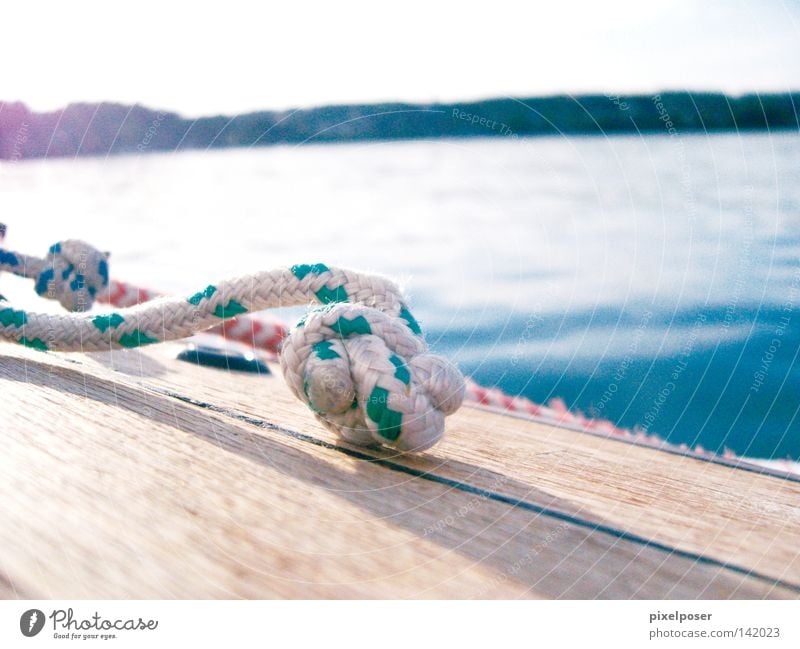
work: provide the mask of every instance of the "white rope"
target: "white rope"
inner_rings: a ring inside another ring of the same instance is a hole
[[[437,442],[444,432],[444,417],[458,410],[466,388],[462,374],[444,358],[431,354],[397,287],[385,278],[314,264],[258,273],[214,284],[187,298],[163,298],[137,306],[98,315],[81,313],[49,314],[29,312],[0,301],[0,338],[45,351],[105,351],[185,338],[243,313],[316,302],[326,305],[310,312],[288,335],[281,352],[281,367],[292,393],[308,404],[323,423],[350,442],[362,445],[379,443],[404,452],[425,450]],[[95,295],[108,287],[108,256],[79,241],[65,241],[52,247],[44,260],[0,249],[0,269],[34,279],[38,294],[54,299],[73,312],[91,309]]]

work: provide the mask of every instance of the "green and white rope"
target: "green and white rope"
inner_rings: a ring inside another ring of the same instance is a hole
[[[97,294],[108,287],[108,256],[81,242],[65,241],[52,247],[44,260],[0,249],[0,270],[35,279],[37,293],[57,300],[73,313],[51,314],[30,312],[0,301],[0,338],[45,351],[106,351],[119,348],[132,348],[187,337],[237,315],[272,308],[318,303],[324,306],[308,313],[291,332],[284,343],[279,360],[290,390],[310,407],[322,422],[350,442],[362,445],[379,443],[404,452],[425,450],[437,442],[444,432],[444,417],[456,411],[463,401],[465,386],[462,374],[445,358],[429,353],[417,322],[410,313],[397,286],[385,278],[316,264],[262,272],[212,284],[186,298],[163,298],[137,306],[101,314],[75,313],[90,309]]]

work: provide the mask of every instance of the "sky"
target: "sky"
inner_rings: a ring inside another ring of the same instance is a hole
[[[318,105],[393,100],[428,102],[465,100],[487,97],[596,92],[616,94],[674,89],[709,89],[733,93],[800,90],[800,0],[690,2],[686,0],[579,2],[573,0],[453,2],[445,1],[362,2],[353,0],[284,2],[230,0],[199,3],[140,0],[136,2],[11,0],[3,5],[0,44],[0,100],[19,100],[38,110],[54,109],[75,101],[111,101],[140,104],[193,116]]]

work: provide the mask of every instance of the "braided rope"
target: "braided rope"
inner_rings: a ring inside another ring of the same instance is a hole
[[[183,338],[214,326],[227,319],[263,309],[319,303],[325,305],[309,312],[284,340],[280,362],[291,392],[304,401],[324,424],[350,442],[363,445],[379,443],[404,452],[424,450],[437,442],[444,432],[444,418],[458,409],[463,401],[465,386],[461,373],[443,357],[429,353],[418,324],[409,311],[398,288],[386,278],[314,264],[257,273],[213,284],[186,298],[163,297],[136,306],[98,315],[81,313],[59,314],[34,313],[0,302],[0,338],[45,351],[106,351],[117,348],[130,348]],[[79,241],[66,241],[52,246],[45,260],[0,249],[0,270],[34,279],[38,294],[56,300],[72,312],[87,311],[109,284],[107,256]]]
[[[234,341],[265,352],[272,357],[277,356],[283,341],[289,333],[289,327],[279,319],[267,314],[258,313],[232,318],[208,330],[204,333],[221,336],[229,341]],[[154,290],[135,286],[112,278],[109,283],[108,291],[101,291],[96,298],[98,302],[122,308],[133,306],[156,299],[165,295]]]

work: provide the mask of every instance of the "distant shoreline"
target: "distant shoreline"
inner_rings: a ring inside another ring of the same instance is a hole
[[[73,104],[61,110],[44,113],[32,112],[22,103],[0,102],[0,159],[9,161],[50,157],[71,157],[294,144],[480,137],[517,138],[533,136],[655,134],[674,136],[711,132],[800,131],[800,92],[731,97],[720,93],[665,92],[652,95],[619,96],[613,95],[555,96],[518,99],[499,99],[441,104],[416,104],[394,103],[345,105],[281,111],[264,111],[232,116],[219,116],[188,119],[174,113],[112,103]]]

